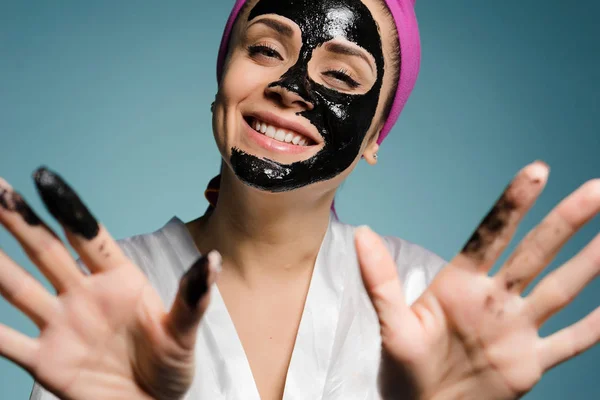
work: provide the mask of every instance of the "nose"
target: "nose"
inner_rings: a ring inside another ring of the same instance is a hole
[[[299,94],[300,90],[293,90],[298,88],[288,88],[276,83],[274,84],[268,85],[265,91],[265,95],[269,98],[289,108],[301,108],[304,110],[312,110],[314,107],[312,102]]]

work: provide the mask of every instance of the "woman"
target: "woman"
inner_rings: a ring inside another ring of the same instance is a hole
[[[155,233],[115,243],[62,180],[48,169],[37,170],[35,180],[45,204],[62,225],[90,276],[81,274],[66,250],[7,183],[1,183],[0,219],[56,288],[60,296],[54,298],[2,253],[0,279],[3,295],[41,327],[40,339],[29,339],[5,327],[0,330],[0,353],[28,370],[48,390],[66,399],[147,398],[244,398],[424,398],[515,398],[528,391],[546,370],[598,342],[599,310],[579,323],[541,341],[536,329],[597,274],[600,244],[597,237],[575,258],[542,281],[526,300],[519,295],[572,233],[599,211],[599,181],[588,182],[566,199],[525,239],[494,278],[486,275],[546,183],[548,168],[536,162],[520,172],[461,252],[447,264],[432,253],[398,238],[377,238],[370,230],[341,224],[330,210],[336,189],[362,157],[374,165],[378,146],[393,124],[413,85],[418,65],[418,35],[410,1],[381,3],[374,0],[335,0],[322,2],[254,0],[241,13],[237,3],[230,21],[236,21],[231,38],[223,38],[228,50],[214,107],[213,130],[224,161],[216,205],[200,218],[187,224],[175,219]],[[399,39],[402,59],[397,71],[394,67],[395,41]],[[52,398],[37,385],[33,398]],[[218,286],[212,286],[222,261],[215,249],[223,256]]]

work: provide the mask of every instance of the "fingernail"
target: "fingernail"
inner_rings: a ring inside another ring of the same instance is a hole
[[[218,251],[217,250],[213,250],[208,253],[207,257],[209,261],[209,266],[211,270],[215,275],[220,273],[222,269],[222,257]]]
[[[64,226],[73,233],[80,235],[89,240],[95,238],[99,231],[99,226],[97,221],[70,186],[57,174],[44,167],[40,167],[34,172],[33,177],[40,195],[49,212]]]
[[[199,301],[208,290],[209,286],[208,280],[209,276],[209,257],[204,255],[194,262],[194,263],[186,273],[182,279],[184,282],[184,286],[182,296],[184,300],[190,308],[195,309]]]
[[[539,160],[534,161],[534,164],[538,164],[546,168],[546,169],[550,169],[550,167],[547,163],[542,160],[538,159]]]
[[[5,210],[18,213],[29,226],[37,226],[42,224],[41,220],[33,210],[28,205],[19,193],[13,191],[9,184],[8,189],[0,186],[0,207],[4,208]]]
[[[5,180],[2,178],[0,178],[0,188],[2,188],[6,190],[13,190],[12,186]]]
[[[544,162],[540,160],[536,160],[535,162],[530,165],[528,170],[528,174],[532,181],[537,182],[545,181],[547,179],[550,169],[550,167]]]

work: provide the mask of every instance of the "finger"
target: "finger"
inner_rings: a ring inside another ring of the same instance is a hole
[[[0,184],[0,222],[16,239],[29,257],[59,293],[64,292],[68,287],[79,284],[83,277],[71,255],[59,238],[54,233],[35,213],[28,205],[23,198],[8,185],[3,180]]]
[[[34,180],[39,193],[48,210],[63,226],[68,241],[75,250],[92,273],[107,270],[129,264],[128,260],[116,242],[104,227],[100,225],[72,188],[57,174],[42,166],[34,172]]]
[[[2,251],[0,249],[0,294],[10,303],[16,307],[26,315],[41,329],[56,313],[58,306],[57,299],[48,292],[43,286]]]
[[[15,330],[4,325],[0,324],[0,356],[4,357],[19,365],[26,370],[29,371],[33,370],[34,365],[39,346],[37,340],[30,338]]]
[[[510,242],[521,220],[534,203],[546,184],[549,169],[547,165],[541,161],[536,161],[520,170],[493,207],[485,217],[459,254],[452,260],[450,264],[487,273]]]
[[[538,327],[542,325],[545,321],[572,301],[583,289],[586,285],[599,275],[600,271],[600,233],[576,255],[561,267],[553,271],[541,280],[535,287],[526,299],[530,307],[532,320],[536,322]]]
[[[539,348],[539,358],[542,364],[542,368],[546,371],[551,368],[580,354],[600,342],[600,307],[598,307],[584,318],[576,323],[553,334],[541,340]]]
[[[600,210],[600,179],[596,179],[587,182],[563,200],[544,218],[540,224],[530,231],[501,268],[496,276],[505,286],[509,290],[519,293],[523,291],[532,280],[551,262],[562,247],[582,226],[593,218]]]
[[[355,229],[355,244],[363,282],[366,290],[377,313],[380,325],[382,339],[391,340],[394,335],[399,332],[400,320],[405,325],[410,324],[414,317],[412,312],[404,297],[402,286],[397,272],[396,265],[380,237],[369,228],[364,225]]]
[[[178,343],[185,349],[193,349],[196,339],[196,334],[199,323],[209,303],[209,290],[211,286],[215,281],[221,269],[222,258],[218,252],[213,250],[205,256],[201,256],[190,268],[181,279],[178,292],[173,305],[165,321],[165,325],[167,330]]]

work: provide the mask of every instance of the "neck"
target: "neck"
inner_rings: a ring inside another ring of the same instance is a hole
[[[265,192],[245,185],[236,178],[228,167],[224,166],[222,170],[219,198],[214,211],[187,225],[201,253],[205,254],[215,248],[222,254],[224,272],[235,274],[245,280],[261,279],[266,275],[272,278],[289,278],[291,274],[302,273],[313,267],[329,222],[330,208],[335,192],[299,189],[290,192],[278,193]]]

